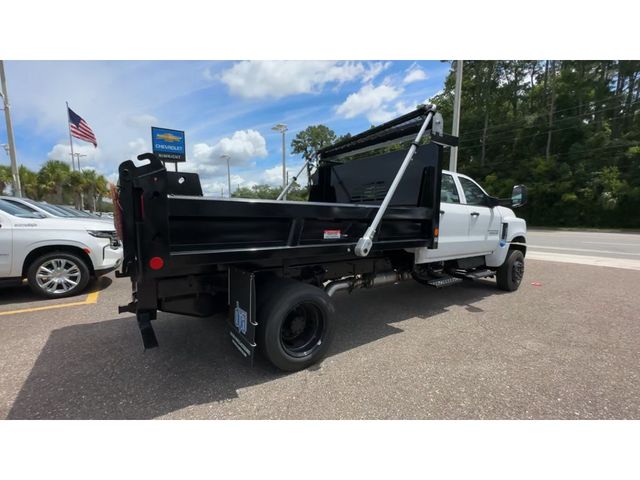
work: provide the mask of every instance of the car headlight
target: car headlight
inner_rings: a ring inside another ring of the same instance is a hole
[[[91,235],[95,237],[112,239],[116,237],[116,232],[114,231],[89,230],[88,230],[86,231]]]
[[[109,240],[112,247],[120,247],[120,242],[118,238],[115,230],[110,230],[106,231],[100,230],[87,230],[88,233],[93,236],[99,238],[104,238]]]

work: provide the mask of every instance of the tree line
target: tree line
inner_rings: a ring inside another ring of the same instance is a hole
[[[465,61],[462,86],[458,170],[480,181],[490,194],[508,197],[512,185],[518,183],[527,184],[530,202],[521,212],[531,225],[597,227],[640,227],[640,61],[571,61]],[[446,79],[443,91],[430,100],[439,107],[447,123],[451,119],[455,78],[453,70]]]
[[[57,160],[48,160],[37,172],[31,170],[22,164],[19,168],[19,173],[22,192],[22,196],[36,200],[56,204],[73,205],[84,210],[97,211],[104,211],[106,206],[101,200],[109,194],[109,183],[104,176],[91,169],[86,169],[79,171],[72,171],[67,163]],[[0,192],[4,192],[12,183],[11,169],[7,166],[0,166]]]
[[[494,196],[508,197],[514,184],[523,183],[529,187],[529,204],[518,212],[534,226],[617,227],[640,228],[640,61],[573,61],[533,60],[528,61],[465,61],[462,86],[458,171],[475,178]],[[314,125],[298,133],[291,144],[291,152],[309,158],[319,149],[342,139],[324,125]],[[446,131],[450,131],[455,79],[453,67],[441,92],[430,99],[444,116]],[[240,189],[235,195],[256,198],[276,198],[279,188],[259,185],[251,189]],[[307,189],[298,189],[298,196],[304,196]],[[448,168],[448,154],[443,167]]]

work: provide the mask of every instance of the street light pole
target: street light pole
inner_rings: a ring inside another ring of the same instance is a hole
[[[230,169],[230,160],[231,156],[228,154],[224,154],[220,155],[220,158],[225,159],[226,159],[227,164],[228,176],[228,193],[230,199],[231,197],[231,188]]]
[[[8,143],[8,149],[11,165],[11,172],[12,170],[14,196],[22,197],[19,173],[17,164],[14,137],[10,111],[10,106],[7,87],[4,66],[4,61],[0,59],[0,96],[2,96],[7,131]]]
[[[461,104],[461,93],[463,69],[463,60],[456,60],[455,88],[454,95],[453,118],[452,135],[457,137],[459,134],[460,112]],[[453,172],[457,172],[457,161],[458,147],[451,147],[449,170]]]
[[[72,157],[72,164],[74,155],[77,161],[78,171],[81,171],[80,163],[80,159],[81,157],[85,157],[88,155],[78,153],[74,153],[70,154]]]
[[[283,190],[287,185],[286,162],[285,132],[289,129],[286,124],[276,124],[271,130],[282,132],[282,164],[283,186]],[[286,200],[286,196],[282,199]]]

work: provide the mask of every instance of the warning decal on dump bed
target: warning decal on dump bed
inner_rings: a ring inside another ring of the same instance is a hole
[[[323,237],[325,240],[328,239],[340,239],[341,237],[341,230],[324,230],[324,234]]]

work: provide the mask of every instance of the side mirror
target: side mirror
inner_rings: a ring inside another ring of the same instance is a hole
[[[525,185],[515,185],[513,188],[511,200],[511,206],[514,208],[520,207],[526,204],[527,200],[527,189]]]

